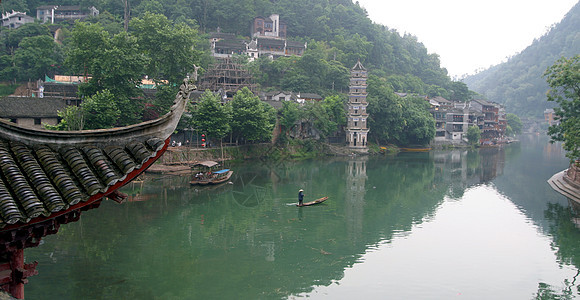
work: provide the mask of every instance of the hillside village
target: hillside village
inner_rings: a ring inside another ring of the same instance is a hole
[[[234,58],[241,56],[251,61],[264,57],[274,60],[280,57],[302,56],[307,48],[307,43],[292,41],[287,39],[287,25],[276,13],[267,17],[256,16],[249,27],[250,38],[241,38],[229,33],[222,33],[219,28],[209,34],[209,45],[215,62],[198,81],[199,90],[191,97],[194,103],[205,89],[219,94],[224,103],[232,99],[233,95],[246,86],[263,101],[277,109],[282,108],[282,101],[290,101],[303,105],[308,102],[324,100],[322,96],[308,91],[295,92],[287,91],[258,91],[250,72]],[[459,145],[468,143],[466,135],[469,126],[477,126],[481,132],[480,145],[489,145],[506,142],[505,136],[507,123],[505,110],[503,106],[483,100],[473,100],[468,102],[451,101],[439,96],[435,97],[421,96],[429,103],[431,114],[435,121],[436,133],[432,145]],[[46,77],[21,87],[11,96],[5,98],[1,117],[23,126],[42,128],[43,124],[56,125],[59,120],[57,112],[67,105],[78,105],[82,102],[77,95],[79,83],[86,82],[89,78],[81,76],[54,75],[54,78]],[[78,7],[62,6],[42,6],[37,8],[37,19],[52,24],[65,21],[79,20],[96,15],[100,12],[93,7],[82,10]],[[15,29],[28,22],[34,22],[34,18],[18,12],[2,14],[3,26]],[[140,86],[146,98],[155,98],[155,82],[144,78]],[[353,105],[349,104],[349,122],[343,129],[348,138],[344,138],[338,143],[346,143],[353,138],[350,128],[357,116],[352,117]],[[366,98],[366,81],[353,83],[351,78],[351,96],[354,90]],[[396,93],[401,98],[409,97],[407,93]],[[366,148],[366,133],[362,143]],[[360,93],[356,88],[361,88]]]

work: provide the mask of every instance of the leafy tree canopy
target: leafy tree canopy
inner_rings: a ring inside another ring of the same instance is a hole
[[[512,130],[514,135],[515,134],[520,134],[522,131],[522,127],[523,127],[521,119],[516,115],[512,113],[508,113],[506,116],[507,121],[508,125]]]
[[[553,65],[546,70],[545,74],[546,80],[550,88],[548,95],[548,101],[556,102],[559,106],[555,108],[556,119],[560,123],[550,127],[548,133],[551,137],[553,141],[560,141],[564,142],[563,148],[567,151],[566,156],[572,161],[576,160],[580,158],[580,55],[576,55],[568,59],[564,57],[560,59]]]
[[[466,135],[468,140],[471,145],[476,145],[478,144],[480,139],[481,139],[481,131],[478,126],[469,126],[468,130]]]
[[[206,90],[199,100],[197,106],[191,110],[193,113],[193,126],[197,131],[205,134],[209,138],[223,139],[231,130],[230,126],[231,114],[230,107],[221,104],[220,95]]]
[[[270,105],[263,102],[246,87],[234,94],[233,100],[229,104],[231,105],[232,119],[231,125],[233,134],[236,138],[250,142],[270,141],[275,121],[275,111]]]
[[[120,116],[121,112],[117,106],[114,95],[109,90],[104,90],[99,92],[98,92],[92,96],[86,98],[81,105],[85,122],[85,129],[93,129],[110,128],[115,127]]]

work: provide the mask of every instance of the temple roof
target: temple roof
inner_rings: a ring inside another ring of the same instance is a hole
[[[20,142],[0,138],[0,228],[20,222],[27,223],[32,219],[40,216],[48,217],[52,214],[67,210],[71,206],[88,200],[92,196],[98,193],[105,194],[118,182],[125,180],[128,174],[137,169],[141,168],[150,158],[155,157],[165,144],[164,140],[157,138],[152,138],[142,142],[135,141],[120,145],[111,145],[104,147],[89,146],[79,147],[63,147],[58,150],[45,145],[27,146]]]
[[[107,196],[142,172],[165,151],[171,134],[175,129],[189,99],[189,95],[195,87],[185,80],[169,113],[157,119],[120,128],[78,131],[50,131],[21,127],[13,123],[0,119],[0,229],[13,224],[16,227],[53,218],[69,210],[82,207],[84,202],[88,203]]]

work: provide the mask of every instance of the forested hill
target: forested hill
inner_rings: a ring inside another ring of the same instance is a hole
[[[341,74],[353,66],[359,58],[364,66],[380,78],[396,92],[416,93],[421,95],[440,96],[454,100],[467,100],[470,94],[465,83],[451,81],[445,69],[441,67],[438,55],[429,53],[423,44],[418,42],[417,37],[407,34],[403,35],[382,25],[374,23],[369,19],[366,11],[351,0],[142,0],[128,0],[131,18],[140,18],[146,11],[165,15],[170,20],[176,23],[194,24],[201,34],[215,31],[219,27],[222,32],[233,33],[242,36],[249,36],[249,25],[254,17],[278,14],[287,25],[288,39],[308,42],[308,48],[303,58],[302,69],[293,70],[292,78],[283,78],[284,84],[268,82],[263,79],[262,85],[279,84],[278,88],[324,93],[331,90],[347,90],[348,83]],[[6,11],[24,11],[31,15],[36,15],[36,8],[42,5],[80,5],[86,7],[94,5],[101,13],[95,20],[104,25],[106,29],[111,28],[111,23],[121,25],[124,12],[124,1],[98,0],[90,1],[82,0],[2,0],[2,9]]]
[[[543,74],[549,66],[553,65],[555,61],[563,56],[568,58],[580,52],[580,1],[569,11],[560,23],[552,27],[548,33],[536,40],[528,47],[520,53],[512,57],[506,62],[495,66],[475,75],[467,77],[463,81],[468,85],[470,89],[486,96],[489,100],[505,104],[508,112],[512,112],[521,116],[542,117],[544,109],[553,107],[554,103],[547,102],[546,94],[548,87]]]

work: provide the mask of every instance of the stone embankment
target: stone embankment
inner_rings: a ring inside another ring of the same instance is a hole
[[[580,213],[580,162],[575,162],[571,163],[569,169],[564,170],[552,176],[548,181],[551,187],[558,192],[567,197],[574,208]]]

